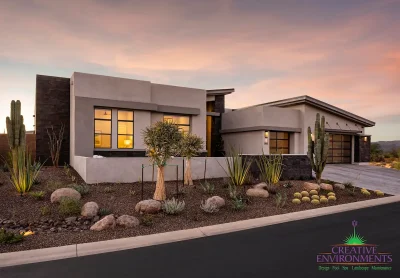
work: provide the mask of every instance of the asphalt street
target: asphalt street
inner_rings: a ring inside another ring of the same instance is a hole
[[[386,205],[326,216],[280,224],[261,228],[221,235],[174,243],[84,257],[4,268],[0,268],[0,278],[23,277],[37,278],[42,277],[73,278],[132,277],[171,277],[175,278],[192,277],[208,278],[213,277],[225,277],[229,278],[242,277],[380,277],[400,277],[400,203]],[[353,231],[352,220],[358,221],[357,232],[365,238],[368,244],[377,244],[378,251],[392,254],[393,262],[385,267],[391,267],[391,270],[372,270],[370,265],[368,270],[356,270],[350,265],[347,270],[333,270],[332,265],[328,270],[317,263],[317,254],[324,252],[331,252],[332,245],[341,243]]]

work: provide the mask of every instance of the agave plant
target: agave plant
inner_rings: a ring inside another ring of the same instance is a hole
[[[222,167],[226,173],[230,180],[230,184],[233,186],[242,186],[247,180],[248,176],[250,172],[251,160],[245,157],[243,157],[241,151],[237,151],[233,148],[231,148],[230,155],[229,157],[225,157],[227,167],[227,171]]]
[[[270,185],[277,184],[279,181],[281,177],[283,170],[283,156],[281,155],[274,155],[268,156],[264,154],[264,151],[261,156],[256,161],[258,167],[260,171],[260,180]]]

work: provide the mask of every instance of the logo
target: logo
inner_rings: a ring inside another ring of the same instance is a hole
[[[332,245],[331,252],[319,253],[317,257],[318,270],[325,271],[339,271],[337,270],[346,271],[389,271],[393,268],[389,265],[392,263],[392,254],[378,250],[378,245],[374,244],[369,244],[365,238],[355,231],[358,223],[355,219],[352,222],[353,231],[344,239],[342,244],[338,244]]]

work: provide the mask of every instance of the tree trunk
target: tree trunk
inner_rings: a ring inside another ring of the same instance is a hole
[[[164,166],[158,166],[157,171],[157,176],[156,189],[153,198],[155,200],[161,201],[166,200],[166,192],[164,180]]]
[[[321,184],[321,179],[322,173],[318,172],[316,172],[316,180],[318,184]]]
[[[186,158],[186,163],[184,179],[184,184],[187,185],[193,185],[192,175],[191,172],[191,160],[188,158]]]

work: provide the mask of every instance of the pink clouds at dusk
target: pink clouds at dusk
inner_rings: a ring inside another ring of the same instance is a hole
[[[2,1],[0,11],[0,108],[0,119],[5,119],[11,99],[21,99],[28,129],[33,129],[35,74],[42,74],[69,77],[76,71],[148,80],[154,82],[208,89],[234,87],[237,91],[227,98],[227,107],[236,108],[306,94],[377,122],[377,126],[366,131],[373,135],[373,141],[400,139],[400,49],[400,1],[277,1],[190,1],[121,1],[91,0],[85,1],[16,0]],[[5,121],[0,121],[0,133],[4,129]]]

